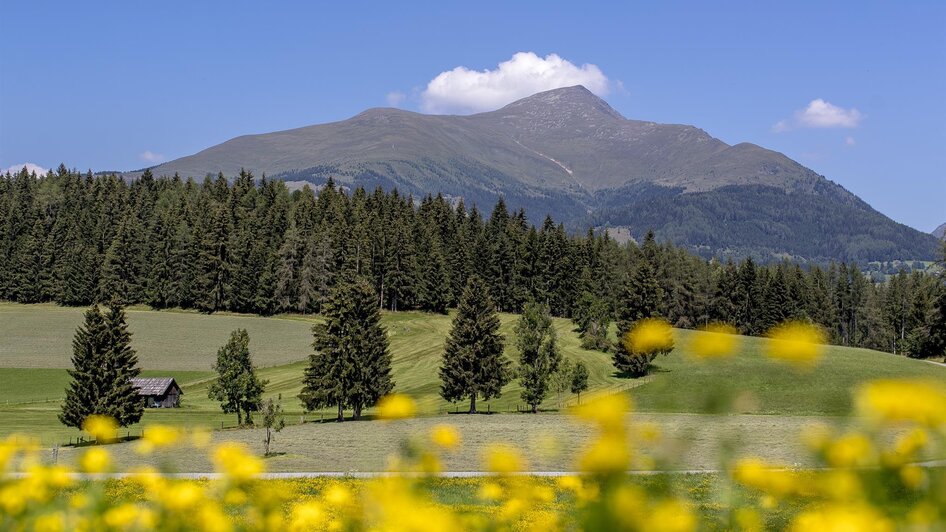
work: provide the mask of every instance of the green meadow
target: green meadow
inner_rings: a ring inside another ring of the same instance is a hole
[[[624,379],[615,374],[608,354],[581,349],[570,320],[554,320],[564,357],[584,361],[589,370],[590,393],[630,393],[636,410],[667,432],[706,441],[719,441],[719,431],[743,433],[747,444],[786,460],[795,454],[789,437],[807,421],[836,419],[850,412],[852,391],[862,382],[875,378],[924,376],[946,379],[946,367],[864,349],[827,347],[820,365],[803,373],[765,357],[766,339],[742,337],[737,355],[724,360],[702,361],[690,356],[688,345],[699,331],[676,330],[676,350],[655,360],[653,371],[643,379]],[[280,435],[291,452],[272,462],[278,470],[319,470],[366,466],[357,456],[372,457],[377,466],[388,453],[375,453],[377,446],[393,445],[390,427],[376,421],[355,422],[345,429],[318,422],[323,413],[304,413],[296,397],[310,348],[313,316],[287,315],[265,318],[252,316],[151,310],[136,307],[128,310],[129,325],[144,376],[173,376],[184,389],[183,405],[180,409],[147,410],[141,424],[126,430],[131,434],[152,423],[227,428],[214,437],[258,443],[259,430],[234,430],[235,416],[226,415],[206,396],[217,348],[225,343],[232,329],[247,328],[251,338],[250,349],[262,377],[269,381],[266,396],[281,396],[291,426]],[[44,446],[61,445],[81,434],[58,423],[59,402],[68,383],[72,335],[81,322],[83,308],[2,303],[0,313],[0,436],[21,432],[40,438]],[[501,397],[479,405],[500,416],[446,416],[458,406],[439,398],[438,366],[452,317],[414,312],[383,313],[393,355],[396,390],[414,397],[427,424],[442,422],[462,423],[468,443],[485,442],[501,434],[524,441],[549,433],[575,443],[587,436],[565,416],[559,415],[559,397],[548,397],[540,415],[514,414],[521,403],[516,381],[505,387]],[[323,456],[302,450],[334,436],[362,450]],[[506,355],[515,362],[517,356],[513,332],[517,315],[501,315],[507,342]],[[717,450],[704,446],[680,466],[704,467]],[[474,468],[476,452],[454,465],[460,469]],[[542,467],[564,467],[566,461],[543,463]],[[564,403],[574,405],[578,399],[569,393]]]

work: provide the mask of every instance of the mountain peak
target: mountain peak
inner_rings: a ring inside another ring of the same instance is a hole
[[[583,116],[587,118],[597,115],[623,120],[624,117],[603,100],[581,85],[553,89],[537,93],[513,102],[492,113],[501,114],[523,114],[535,118],[544,115],[550,111],[558,115]]]

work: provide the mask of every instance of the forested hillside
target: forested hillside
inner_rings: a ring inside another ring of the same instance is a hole
[[[0,178],[0,298],[20,302],[54,301],[66,305],[87,305],[94,302],[146,303],[157,309],[173,307],[265,314],[281,312],[318,313],[339,276],[347,272],[368,278],[382,309],[442,312],[454,305],[472,272],[486,279],[492,299],[503,311],[518,312],[531,298],[548,304],[553,315],[571,317],[582,324],[611,322],[646,296],[656,301],[656,313],[683,328],[718,320],[734,323],[745,333],[762,334],[773,325],[790,318],[807,319],[826,327],[835,343],[900,352],[910,344],[911,333],[922,330],[944,288],[939,278],[922,273],[900,274],[887,284],[872,284],[853,263],[807,268],[788,263],[762,267],[749,260],[738,263],[707,260],[650,236],[640,244],[619,244],[603,234],[572,235],[549,217],[540,228],[529,225],[524,211],[510,212],[500,200],[487,215],[472,205],[452,204],[439,196],[416,199],[381,190],[344,192],[330,182],[317,194],[307,187],[290,193],[284,183],[241,173],[230,183],[223,175],[199,183],[174,177],[156,179],[147,172],[131,184],[116,176],[81,175],[63,168],[41,177],[22,172]]]

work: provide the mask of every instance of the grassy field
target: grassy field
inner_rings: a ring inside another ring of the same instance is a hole
[[[591,391],[610,392],[629,390],[640,412],[674,414],[692,414],[717,411],[721,403],[736,404],[738,412],[795,428],[794,421],[783,421],[786,416],[834,417],[849,413],[851,393],[858,383],[874,378],[923,375],[946,380],[946,368],[874,351],[834,347],[827,348],[823,363],[811,373],[799,373],[764,357],[766,339],[744,338],[735,358],[712,362],[698,362],[688,355],[688,344],[698,332],[677,330],[677,349],[668,356],[657,358],[653,373],[644,379],[619,379],[605,353],[583,350],[569,320],[554,320],[564,355],[571,360],[583,360],[589,368]],[[249,329],[251,351],[263,378],[268,380],[267,396],[282,395],[289,423],[300,423],[303,413],[297,399],[315,317],[292,315],[264,318],[236,315],[209,315],[172,311],[159,312],[138,308],[129,310],[129,325],[145,376],[174,376],[184,388],[183,408],[171,410],[149,410],[142,422],[218,427],[235,423],[234,416],[222,415],[217,404],[206,397],[216,349],[226,341],[231,330],[240,327]],[[0,435],[23,431],[41,437],[46,446],[65,442],[79,433],[58,424],[59,401],[67,384],[73,331],[81,323],[83,309],[40,305],[0,304]],[[416,398],[423,414],[441,414],[455,407],[439,398],[437,372],[451,317],[412,312],[383,314],[393,353],[396,390]],[[515,411],[520,403],[518,383],[507,385],[501,398],[479,403],[492,411]],[[507,337],[507,356],[516,360],[513,332],[516,315],[502,315],[502,331]],[[225,431],[229,438],[256,438],[251,431]],[[540,424],[564,425],[559,416],[544,415]],[[309,424],[297,430],[328,431],[328,425]],[[669,417],[664,425],[685,424],[682,417]],[[557,399],[550,397],[542,407],[557,409]],[[508,430],[515,434],[517,421],[509,421]],[[299,437],[299,441],[320,437],[314,433]],[[530,416],[510,416],[511,420],[524,420]],[[317,413],[307,415],[308,420],[319,419]],[[719,425],[717,417],[705,421]],[[476,419],[500,419],[500,415]],[[764,433],[758,441],[768,441]],[[530,423],[527,430],[538,430]]]

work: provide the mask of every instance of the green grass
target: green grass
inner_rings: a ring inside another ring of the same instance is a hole
[[[732,359],[701,363],[688,355],[687,344],[698,332],[677,330],[677,349],[668,356],[657,358],[653,373],[644,379],[622,379],[616,375],[608,354],[581,349],[570,321],[557,318],[554,322],[565,358],[584,361],[589,368],[591,392],[630,390],[639,411],[685,414],[724,411],[733,403],[737,412],[782,415],[840,416],[850,412],[850,393],[859,383],[873,378],[926,376],[946,380],[946,368],[870,350],[829,347],[820,366],[810,373],[801,373],[764,357],[766,339],[744,338],[739,351]],[[216,351],[235,327],[247,328],[251,337],[250,349],[264,379],[268,379],[267,396],[282,395],[289,422],[298,423],[303,413],[297,399],[306,358],[310,352],[312,316],[287,315],[270,318],[223,314],[208,315],[176,311],[159,312],[136,308],[129,310],[129,325],[145,376],[175,376],[184,389],[183,408],[172,410],[147,410],[143,424],[159,422],[189,426],[233,424],[236,416],[222,415],[217,404],[206,397]],[[62,442],[79,433],[61,426],[57,420],[58,402],[67,384],[73,331],[81,322],[83,309],[0,303],[0,436],[18,431],[39,435],[47,445]],[[438,414],[455,408],[439,398],[438,369],[444,342],[452,321],[450,316],[406,312],[382,314],[393,351],[395,390],[415,397],[423,414]],[[502,397],[478,404],[483,409],[514,412],[520,404],[518,382],[505,387]],[[501,315],[503,333],[507,338],[506,356],[517,359],[513,332],[517,316]],[[557,409],[557,399],[549,398],[543,408]]]

